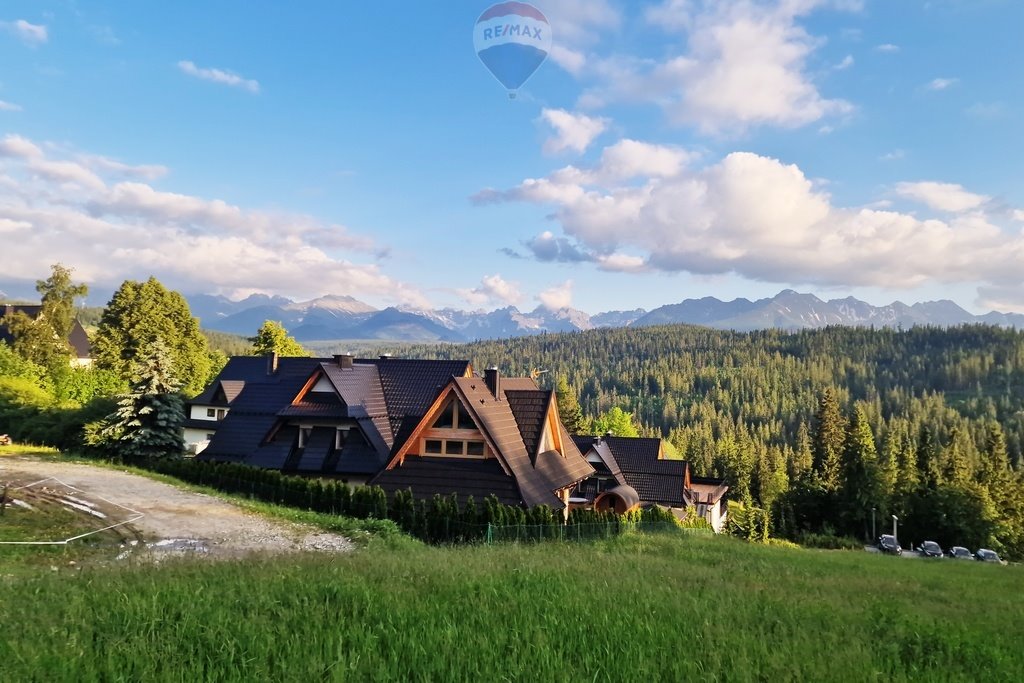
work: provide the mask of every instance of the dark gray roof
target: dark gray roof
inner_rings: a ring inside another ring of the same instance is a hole
[[[436,494],[445,495],[456,493],[461,503],[472,495],[478,505],[489,495],[495,495],[503,504],[519,506],[523,502],[514,479],[504,472],[499,462],[493,458],[481,460],[454,458],[406,456],[402,466],[381,472],[371,483],[382,487],[389,496],[400,490],[411,489],[416,499],[430,499]]]
[[[465,376],[471,367],[469,361],[459,360],[430,360],[387,358],[357,360],[356,363],[376,365],[388,412],[392,422],[393,433],[397,431],[403,417],[413,415],[422,417],[442,388],[447,385],[451,378]]]
[[[198,456],[202,459],[241,461],[261,467],[332,474],[374,474],[382,468],[394,439],[393,423],[418,419],[437,395],[439,385],[446,384],[453,374],[465,374],[469,367],[468,361],[437,361],[388,358],[356,361],[352,368],[341,368],[335,360],[289,357],[279,357],[276,372],[271,372],[268,357],[233,357],[207,389],[189,403],[196,405],[229,404],[231,408],[208,447]],[[334,451],[334,426],[357,423],[370,444],[352,442],[339,453]],[[289,420],[306,419],[316,426],[304,452],[297,451],[298,430],[286,426]],[[336,389],[336,393],[309,391],[301,401],[295,402],[301,390],[321,371]]]
[[[517,424],[526,450],[532,461],[537,460],[539,441],[544,430],[544,423],[546,418],[553,392],[540,390],[506,390],[504,393]]]
[[[362,424],[364,430],[379,448],[383,444],[383,450],[390,450],[394,442],[393,432],[386,402],[377,367],[371,364],[355,364],[350,368],[341,368],[336,362],[323,362],[321,366],[325,374],[345,403],[350,417],[369,420],[370,424]]]
[[[335,435],[336,429],[332,427],[314,427],[295,467],[298,472],[321,472],[325,461],[333,449],[335,442]]]
[[[684,491],[688,466],[687,461],[659,459],[661,440],[657,438],[648,438],[605,436],[595,447],[600,454],[604,444],[621,470],[621,478],[638,493],[643,502],[674,506],[685,505]]]

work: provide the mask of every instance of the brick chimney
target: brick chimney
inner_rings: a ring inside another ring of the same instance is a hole
[[[343,369],[352,369],[354,361],[354,356],[350,354],[339,354],[334,356],[334,359],[339,367]]]
[[[279,356],[275,351],[267,356],[267,374],[271,376],[276,375],[278,370],[279,362]]]
[[[497,367],[493,366],[485,370],[485,384],[496,400],[501,401],[500,380],[500,373]]]

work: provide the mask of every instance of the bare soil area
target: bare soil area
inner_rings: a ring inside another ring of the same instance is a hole
[[[354,546],[348,539],[310,527],[266,518],[214,497],[184,490],[128,472],[87,465],[40,460],[32,457],[15,456],[0,458],[0,482],[12,482],[12,493],[18,495],[14,487],[53,478],[40,486],[79,503],[84,515],[90,507],[104,511],[104,522],[96,527],[132,519],[132,523],[119,527],[120,536],[126,539],[125,550],[134,555],[146,555],[156,560],[175,555],[200,555],[213,558],[236,558],[255,553],[281,553],[316,550],[331,552],[347,552]],[[78,491],[62,490],[61,484],[72,487]]]

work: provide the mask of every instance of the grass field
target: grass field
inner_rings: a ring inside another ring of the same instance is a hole
[[[427,680],[539,681],[688,680],[1024,680],[1024,603],[1021,568],[966,563],[913,561],[857,553],[798,550],[751,545],[730,538],[632,535],[594,544],[433,548],[415,542],[380,544],[348,555],[287,557],[231,563],[180,562],[157,567],[95,568],[69,574],[6,578],[0,584],[4,638],[0,639],[0,679],[63,681],[116,680],[362,681]]]

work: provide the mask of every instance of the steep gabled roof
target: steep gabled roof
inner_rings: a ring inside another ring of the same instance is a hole
[[[452,377],[463,377],[471,371],[471,364],[464,360],[426,360],[383,357],[376,359],[355,360],[356,364],[372,364],[377,368],[388,414],[391,420],[392,432],[397,433],[404,417],[412,415],[421,416],[425,413],[439,392]]]
[[[559,420],[550,393],[541,391],[534,380],[527,378],[501,378],[497,397],[481,377],[454,377],[433,402],[434,407],[446,403],[449,395],[454,394],[469,413],[495,455],[494,459],[519,489],[520,500],[528,506],[546,504],[558,510],[564,506],[556,491],[569,487],[593,473],[593,469],[580,453]],[[404,467],[407,452],[415,442],[415,435],[428,428],[433,417],[433,411],[425,414],[401,442],[396,441],[396,448],[386,470],[373,481],[382,485],[396,476],[394,472]],[[562,452],[555,450],[538,453],[541,436],[550,420],[557,425],[558,432],[551,437],[555,443],[561,443]],[[425,457],[419,467],[428,467],[440,458]],[[534,449],[532,458],[526,442]],[[517,419],[517,411],[523,423]],[[537,406],[546,406],[542,411]]]
[[[553,392],[538,390],[505,390],[504,394],[515,419],[526,450],[532,461],[536,459],[539,443],[544,430],[548,410]]]
[[[605,436],[595,447],[600,454],[602,446],[606,448],[621,470],[621,475],[625,482],[636,490],[642,501],[674,506],[685,505],[685,491],[689,469],[686,461],[660,459],[661,449],[661,440],[657,438],[648,438]]]
[[[390,450],[394,440],[392,427],[377,365],[370,364],[354,364],[349,368],[342,368],[335,362],[323,362],[321,366],[326,376],[348,407],[348,416],[360,420],[361,425],[375,446],[383,446],[384,451]]]

